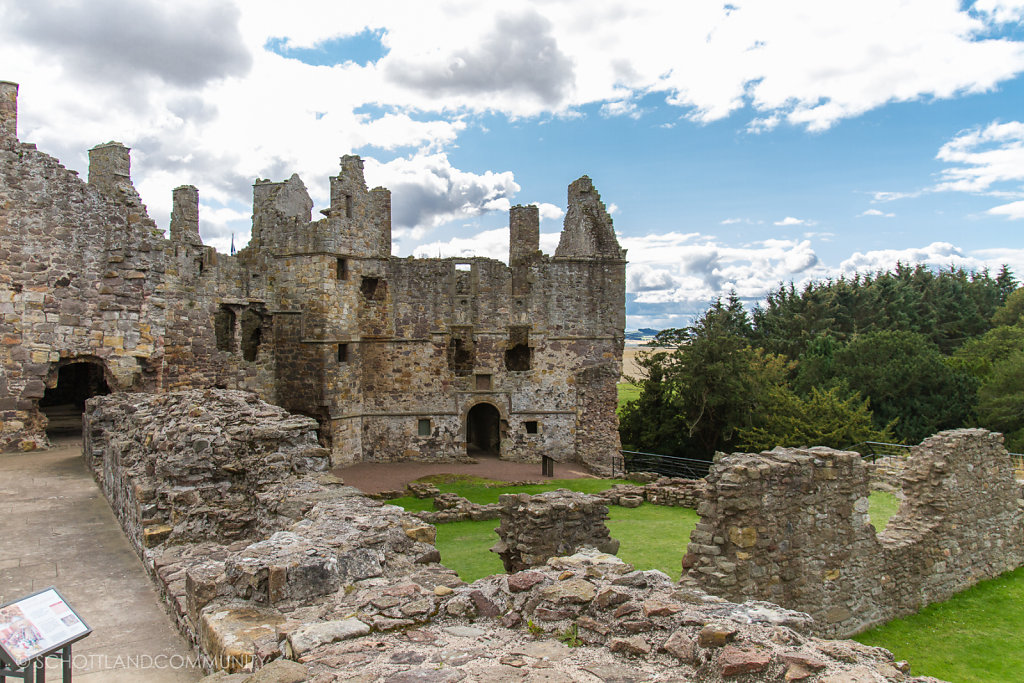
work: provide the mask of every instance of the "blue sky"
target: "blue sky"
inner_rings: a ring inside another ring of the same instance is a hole
[[[684,325],[715,296],[734,290],[752,305],[775,285],[892,267],[897,260],[980,269],[1007,263],[1024,280],[1024,0],[904,0],[642,3],[607,0],[507,3],[386,1],[373,4],[299,0],[285,8],[276,2],[222,0],[159,2],[16,0],[0,7],[0,78],[20,82],[19,135],[85,174],[87,148],[114,138],[133,148],[133,178],[158,225],[167,226],[172,188],[185,182],[199,186],[203,240],[221,249],[247,241],[254,178],[283,179],[298,171],[319,209],[327,204],[327,176],[337,172],[339,156],[354,152],[365,156],[367,181],[391,188],[395,213],[393,253],[430,256],[471,254],[504,258],[507,251],[507,207],[519,203],[539,203],[546,252],[557,242],[568,183],[586,172],[609,204],[628,259],[628,327]]]

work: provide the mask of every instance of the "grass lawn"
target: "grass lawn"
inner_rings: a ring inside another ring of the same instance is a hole
[[[626,382],[621,382],[617,384],[618,398],[618,410],[621,410],[624,405],[628,402],[637,399],[640,394],[640,386]]]
[[[892,650],[896,658],[910,661],[914,675],[928,675],[959,683],[999,683],[1024,680],[1024,594],[1024,567],[974,586],[942,603],[927,606],[917,614],[895,620],[855,637],[859,642]]]
[[[899,508],[900,502],[896,496],[890,493],[881,491],[872,491],[869,496],[869,517],[877,532],[881,532],[885,527],[892,516],[895,515]]]

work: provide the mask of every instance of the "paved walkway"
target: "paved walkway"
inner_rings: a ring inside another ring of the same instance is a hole
[[[390,463],[364,463],[334,468],[332,472],[343,479],[346,484],[357,488],[364,493],[370,494],[393,490],[402,490],[410,482],[425,476],[441,474],[461,474],[502,481],[543,481],[540,463],[525,463],[506,461],[493,456],[477,456],[477,463],[434,463],[412,462]],[[591,477],[576,463],[554,463],[554,478],[563,479]]]
[[[72,648],[75,660],[74,680],[83,683],[192,683],[202,677],[200,670],[188,667],[185,661],[197,657],[173,626],[139,558],[126,540],[114,515],[82,461],[79,438],[64,439],[53,450],[24,454],[0,454],[0,605],[54,585],[94,631]],[[48,669],[48,680],[60,680],[59,664],[53,659]]]

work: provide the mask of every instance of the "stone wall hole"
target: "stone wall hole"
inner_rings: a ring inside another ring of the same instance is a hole
[[[101,360],[75,360],[59,366],[56,372],[56,380],[52,388],[46,388],[39,402],[39,408],[48,419],[47,433],[52,434],[73,434],[81,432],[82,416],[86,400],[94,396],[111,394],[111,390],[106,379],[106,369]]]

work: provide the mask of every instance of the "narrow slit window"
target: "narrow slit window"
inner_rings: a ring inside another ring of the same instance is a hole
[[[348,260],[344,258],[337,258],[336,263],[336,280],[348,280]]]
[[[346,218],[352,218],[353,216],[352,195],[345,195],[345,214]]]
[[[430,436],[431,432],[431,419],[418,419],[417,424],[417,430],[418,436]]]
[[[337,361],[340,363],[347,363],[349,359],[349,352],[347,343],[339,343],[337,346]]]

